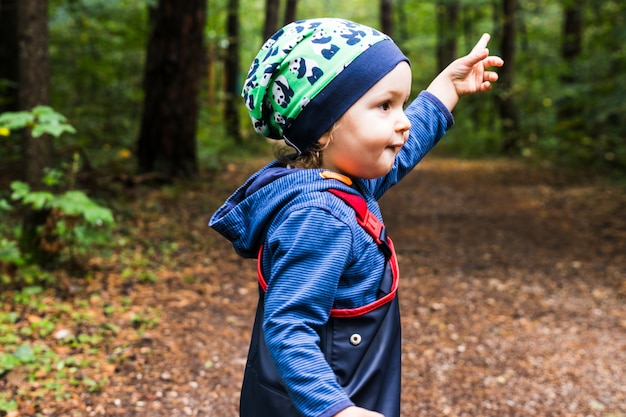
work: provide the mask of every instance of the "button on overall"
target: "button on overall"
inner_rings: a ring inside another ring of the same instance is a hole
[[[354,334],[350,336],[350,343],[354,346],[358,346],[361,342],[362,338],[360,337],[362,336],[357,333]]]

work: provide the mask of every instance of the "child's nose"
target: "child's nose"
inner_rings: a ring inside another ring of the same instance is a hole
[[[403,133],[407,131],[411,128],[411,123],[410,121],[404,112],[402,110],[399,120],[398,120],[396,129],[399,131],[403,132]]]

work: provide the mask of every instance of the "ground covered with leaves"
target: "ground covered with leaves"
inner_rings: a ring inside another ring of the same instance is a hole
[[[405,181],[387,194],[381,202],[387,227],[396,244],[401,272],[401,308],[403,316],[403,416],[575,416],[626,417],[626,190],[596,178],[571,177],[558,171],[527,167],[511,161],[463,161],[428,157]],[[89,259],[88,268],[79,278],[58,274],[58,288],[2,293],[0,312],[0,369],[0,416],[237,416],[240,383],[258,294],[254,261],[239,259],[226,241],[207,228],[207,220],[218,205],[258,164],[241,163],[200,181],[158,188],[130,187],[108,201],[115,208],[117,227],[111,249]]]

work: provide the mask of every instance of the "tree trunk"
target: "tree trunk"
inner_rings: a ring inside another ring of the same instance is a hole
[[[458,1],[454,0],[439,0],[437,4],[437,9],[436,13],[437,17],[437,63],[439,71],[443,70],[446,67],[457,57],[457,47],[458,29],[459,11],[460,7]]]
[[[263,39],[264,41],[268,39],[279,29],[278,24],[280,4],[280,0],[266,0],[265,5],[265,19],[263,35]],[[232,7],[231,1],[229,0],[229,4],[228,8],[230,13]]]
[[[36,106],[49,104],[49,59],[48,46],[49,42],[48,25],[47,0],[19,0],[17,13],[18,57],[17,61],[19,73],[18,80],[18,107],[22,110],[30,110]],[[54,167],[54,157],[53,138],[47,134],[34,139],[29,128],[23,131],[23,155],[24,179],[34,190],[41,189],[45,169]],[[30,253],[36,263],[43,265],[53,262],[56,256],[43,250],[40,244],[38,228],[43,225],[49,214],[47,210],[32,210],[28,209],[23,211],[23,218],[21,242],[21,247],[24,253]]]
[[[19,77],[18,94],[19,108],[23,110],[29,110],[36,106],[49,104],[49,78],[48,27],[47,0],[20,0],[18,4],[18,41],[19,48],[18,59]],[[27,183],[36,188],[41,184],[45,168],[51,168],[53,164],[53,139],[47,135],[37,138],[33,138],[29,131],[25,131],[23,143],[24,161],[24,177]]]
[[[0,0],[0,102],[0,113],[8,111],[17,111],[19,107],[18,90],[19,75],[18,72],[18,62],[19,56],[17,24],[17,0]]]
[[[582,16],[583,4],[577,1],[565,0],[563,6],[563,13],[564,17],[562,30],[561,53],[561,57],[564,63],[562,73],[560,79],[566,93],[557,104],[558,108],[557,113],[558,122],[557,129],[565,138],[579,135],[584,126],[583,119],[582,104],[577,94],[573,94],[569,93],[579,80],[577,79],[576,62],[582,51],[583,29],[583,21]]]
[[[380,0],[380,17],[381,31],[389,36],[393,38],[394,34],[393,13],[393,0]]]
[[[228,0],[227,33],[228,31],[228,46],[224,65],[225,81],[225,98],[224,117],[225,127],[228,135],[238,143],[241,141],[239,107],[240,101],[240,65],[239,42],[239,0]]]
[[[197,173],[197,151],[196,138],[200,84],[205,61],[204,38],[207,4],[206,0],[159,0],[157,7],[151,10],[152,29],[148,46],[144,77],[145,98],[138,145],[138,163],[140,173],[155,172],[172,177],[188,177]]]
[[[562,31],[563,36],[562,40],[561,51],[562,58],[566,61],[567,64],[572,64],[574,60],[579,56],[582,51],[583,31],[583,17],[582,17],[584,5],[580,0],[575,1],[571,0],[566,0],[563,5],[564,21]],[[572,74],[568,74],[564,77],[569,78],[573,75]]]
[[[500,46],[501,52],[501,56],[506,64],[499,72],[498,92],[495,96],[496,103],[499,113],[502,125],[502,151],[507,154],[515,153],[520,147],[520,132],[519,111],[512,94],[515,66],[514,59],[515,55],[516,23],[516,14],[517,4],[516,0],[502,0],[501,5],[502,6],[500,18],[501,31],[501,41]]]
[[[285,22],[283,23],[287,24],[292,22],[296,20],[297,2],[297,0],[287,0],[286,4],[285,13]]]

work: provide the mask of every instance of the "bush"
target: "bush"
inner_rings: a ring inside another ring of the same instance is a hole
[[[37,227],[35,239],[25,242],[21,237],[21,228],[10,228],[11,216],[3,216],[0,225],[0,229],[7,238],[0,239],[0,282],[7,284],[30,284],[52,280],[51,276],[40,269],[41,260],[32,255],[40,251],[59,261],[74,261],[78,255],[83,255],[97,244],[109,241],[104,227],[114,224],[112,211],[89,198],[83,191],[74,189],[76,175],[80,166],[80,156],[75,152],[73,162],[67,171],[60,169],[49,169],[43,179],[45,186],[44,190],[32,190],[29,185],[21,181],[12,181],[7,198],[0,198],[0,211],[6,213],[15,212],[15,206],[20,207],[18,214],[28,210],[33,210],[43,214],[44,221]],[[63,115],[46,106],[38,106],[31,111],[9,112],[0,115],[0,136],[10,136],[11,132],[25,128],[30,129],[33,137],[49,134],[57,138],[64,133],[75,133],[75,129],[69,124]]]

